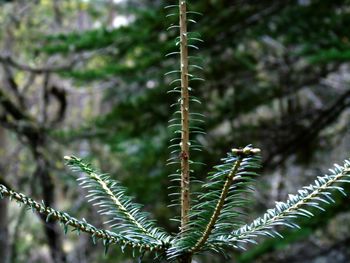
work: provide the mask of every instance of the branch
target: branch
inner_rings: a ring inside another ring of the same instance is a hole
[[[191,250],[191,253],[193,253],[200,250],[204,244],[205,244],[209,237],[218,219],[221,212],[227,196],[229,191],[229,189],[233,182],[240,178],[235,178],[235,177],[243,159],[239,157],[232,168],[227,178],[218,201],[213,214],[210,219],[202,235],[202,236]]]
[[[69,62],[68,64],[55,66],[35,67],[30,66],[16,61],[10,56],[5,54],[0,54],[0,63],[7,64],[20,70],[21,70],[37,74],[42,74],[56,72],[65,71],[70,69],[78,62],[78,58],[76,58]]]
[[[338,97],[338,99],[325,109],[321,111],[313,121],[305,128],[300,131],[284,144],[279,147],[267,157],[264,161],[264,167],[272,168],[280,164],[291,154],[301,148],[302,148],[311,141],[316,138],[319,133],[328,125],[336,120],[346,107],[349,107],[350,103],[350,90],[348,90]],[[277,160],[273,160],[276,155],[282,155]]]
[[[237,243],[257,243],[253,240],[258,236],[269,236],[273,237],[277,236],[281,236],[277,231],[273,230],[273,226],[286,226],[292,228],[299,228],[299,226],[292,221],[299,216],[310,217],[314,215],[306,209],[307,207],[316,208],[323,211],[322,204],[329,204],[335,202],[331,196],[330,190],[336,190],[345,195],[346,195],[342,187],[335,185],[338,183],[350,183],[350,161],[346,160],[343,166],[335,165],[334,170],[330,169],[331,174],[318,178],[313,185],[309,185],[298,191],[298,195],[289,195],[289,199],[285,203],[281,202],[277,202],[276,207],[268,210],[262,217],[256,219],[249,225],[245,225],[227,236],[223,235],[215,240],[214,239],[213,244],[224,247],[240,247]]]
[[[241,218],[241,213],[235,209],[244,206],[248,199],[248,194],[251,190],[250,186],[255,177],[257,176],[256,169],[260,168],[260,150],[249,145],[242,149],[233,149],[223,161],[223,164],[215,166],[215,172],[211,173],[208,178],[208,182],[203,185],[201,193],[198,194],[197,201],[193,206],[191,210],[191,221],[188,229],[167,252],[170,259],[176,258],[187,253],[191,255],[195,254],[200,251],[212,250],[211,243],[218,237],[229,233],[233,230],[242,225]]]
[[[25,136],[28,141],[32,147],[37,147],[35,146],[41,139],[41,134],[43,130],[32,118],[24,113],[22,109],[21,109],[13,102],[11,100],[5,93],[1,88],[0,91],[0,107],[2,106],[4,112],[0,116],[0,121],[4,127],[15,132],[20,136]]]
[[[124,236],[110,231],[99,229],[88,223],[85,220],[81,221],[77,219],[72,217],[66,213],[63,213],[58,211],[39,203],[28,197],[23,194],[15,192],[0,184],[0,198],[5,197],[9,198],[11,200],[15,200],[22,204],[23,204],[42,215],[46,216],[47,220],[53,219],[59,221],[64,225],[64,230],[66,234],[68,230],[68,226],[73,227],[73,231],[84,232],[92,236],[94,243],[96,239],[102,239],[105,246],[108,247],[109,244],[121,244],[123,247],[128,246],[133,248],[136,247],[143,251],[153,251],[151,250],[161,251],[165,249],[160,246],[151,246],[147,244],[142,243],[141,241],[137,242]]]
[[[229,32],[234,33],[236,33],[244,30],[250,26],[262,21],[264,19],[268,17],[273,15],[278,12],[286,6],[288,6],[289,2],[292,2],[289,0],[285,0],[287,1],[280,2],[276,2],[276,4],[261,10],[248,17],[245,17],[245,20],[242,21],[232,27],[229,31]],[[238,8],[238,5],[235,7]]]
[[[29,120],[30,118],[26,115],[23,112],[15,103],[11,101],[11,100],[1,88],[0,90],[0,104],[8,114],[10,114],[13,119],[18,120]]]
[[[16,82],[12,72],[10,68],[4,62],[3,64],[3,69],[7,84],[12,91],[16,97],[21,107],[24,107],[25,105],[25,100],[23,96],[19,90],[18,86]]]
[[[112,228],[118,232],[120,232],[132,239],[146,241],[154,245],[160,245],[169,244],[171,237],[163,231],[155,226],[154,222],[149,219],[148,213],[142,212],[140,211],[141,205],[132,202],[132,199],[125,194],[125,189],[120,186],[118,182],[111,179],[105,175],[100,175],[88,165],[81,160],[75,157],[65,157],[69,164],[73,169],[85,173],[84,177],[78,179],[81,183],[82,187],[87,188],[89,193],[88,198],[102,208],[99,211],[100,214],[108,216],[111,219],[107,222],[112,224]]]

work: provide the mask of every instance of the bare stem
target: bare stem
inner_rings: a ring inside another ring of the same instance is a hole
[[[181,231],[183,232],[187,229],[189,221],[190,199],[190,187],[189,185],[190,181],[189,156],[190,158],[189,145],[190,145],[189,140],[189,83],[188,60],[188,49],[187,26],[187,8],[186,1],[180,0],[179,3],[179,15],[180,35],[181,71],[181,126],[182,130],[181,135]]]

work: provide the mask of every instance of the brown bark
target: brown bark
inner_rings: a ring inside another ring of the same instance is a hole
[[[180,42],[181,64],[181,126],[182,130],[181,135],[181,231],[185,231],[187,228],[189,220],[190,198],[190,185],[189,187],[190,179],[190,175],[189,160],[190,156],[189,147],[189,85],[188,62],[188,50],[187,27],[187,10],[185,1],[180,0],[179,6],[180,12],[180,36],[181,44]]]
[[[187,5],[185,0],[179,0],[179,15],[180,37],[180,53],[181,59],[180,63],[181,79],[181,150],[181,231],[183,232],[188,229],[189,222],[190,200],[190,167],[189,163],[190,157],[190,150],[189,107],[189,78],[188,47],[187,14]],[[184,254],[178,261],[182,263],[190,263],[192,260],[192,254]]]

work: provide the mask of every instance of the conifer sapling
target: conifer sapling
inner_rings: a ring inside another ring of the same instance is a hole
[[[151,253],[158,259],[163,259],[167,261],[191,262],[194,255],[207,251],[225,254],[231,249],[242,249],[248,243],[255,243],[258,236],[276,237],[281,236],[274,227],[282,225],[291,228],[299,228],[294,219],[301,217],[310,217],[314,215],[308,209],[315,208],[323,210],[322,205],[333,203],[332,192],[337,191],[345,195],[341,184],[350,182],[350,161],[346,160],[342,165],[336,165],[330,170],[330,174],[317,178],[314,183],[298,191],[296,195],[290,195],[286,202],[277,202],[275,208],[270,209],[260,217],[247,224],[242,221],[240,209],[249,199],[249,194],[252,190],[252,183],[258,175],[258,171],[261,165],[260,150],[250,145],[243,148],[234,149],[222,159],[222,163],[214,167],[213,171],[202,186],[200,192],[195,199],[190,200],[191,166],[191,150],[195,145],[193,141],[195,130],[191,125],[199,114],[191,113],[190,102],[197,100],[191,97],[190,89],[191,82],[198,80],[189,70],[200,66],[190,64],[190,48],[198,49],[193,43],[203,41],[188,30],[188,14],[197,14],[187,10],[187,1],[180,0],[178,5],[167,6],[168,10],[176,10],[179,18],[179,24],[169,27],[179,29],[179,36],[175,41],[180,50],[169,55],[180,55],[180,69],[172,72],[181,75],[172,82],[181,84],[173,89],[180,92],[179,107],[180,118],[178,122],[180,138],[174,140],[179,149],[174,151],[174,160],[180,164],[178,168],[181,188],[180,196],[181,214],[180,232],[176,235],[171,235],[156,225],[149,214],[143,211],[141,205],[136,203],[125,192],[125,188],[121,186],[119,182],[93,168],[82,160],[73,156],[65,157],[67,164],[85,176],[78,179],[80,186],[87,190],[87,200],[99,207],[99,214],[107,218],[108,230],[98,228],[84,220],[79,220],[67,214],[56,210],[34,200],[3,185],[0,185],[0,197],[6,197],[26,206],[50,219],[55,219],[61,223],[66,233],[70,228],[78,232],[83,232],[89,234],[94,242],[101,240],[107,250],[110,245],[117,245],[123,250],[127,247],[132,249],[136,254]]]

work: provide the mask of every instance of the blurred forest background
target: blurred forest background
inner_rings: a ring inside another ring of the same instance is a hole
[[[177,1],[141,0],[0,0],[0,182],[79,218],[86,218],[98,226],[102,226],[102,220],[84,198],[84,191],[77,185],[76,176],[65,168],[62,156],[72,154],[89,159],[98,167],[122,182],[145,208],[153,213],[161,226],[174,233],[179,226],[167,219],[179,212],[166,206],[171,202],[168,175],[174,172],[174,167],[166,166],[172,130],[167,127],[174,110],[169,107],[178,100],[175,94],[167,93],[171,79],[164,73],[178,68],[177,58],[164,56],[175,50],[174,43],[176,32],[165,30],[175,19],[166,17],[167,12],[163,7]],[[248,211],[248,222],[273,205],[275,200],[285,200],[287,196],[323,173],[334,163],[349,157],[350,89],[350,0],[194,0],[190,2],[192,11],[203,13],[191,27],[191,31],[199,32],[204,42],[196,53],[200,56],[203,69],[199,75],[207,81],[193,84],[194,93],[203,102],[195,108],[206,116],[206,122],[200,125],[207,135],[197,134],[204,151],[195,154],[196,160],[207,164],[196,167],[195,173],[201,180],[230,148],[252,144],[263,149],[263,175],[258,179],[255,200]],[[6,201],[0,201],[0,263],[25,262],[131,262],[114,246],[105,257],[101,245],[94,246],[88,236],[64,235],[61,227]],[[337,204],[313,219],[300,221],[303,230],[284,231],[285,239],[266,239],[247,251],[232,251],[233,259],[228,261],[216,256],[198,257],[197,262],[330,262],[350,262],[350,210],[349,199],[339,197]]]

